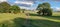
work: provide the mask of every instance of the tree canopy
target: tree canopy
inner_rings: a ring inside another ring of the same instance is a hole
[[[9,12],[10,4],[6,3],[8,2],[3,2],[1,3],[0,4],[0,12],[4,11],[5,12]]]
[[[50,4],[46,2],[46,3],[39,4],[37,8],[37,10],[40,10],[37,12],[38,14],[43,13],[43,15],[47,14],[48,15],[52,15],[52,12]]]
[[[16,5],[12,5],[12,6],[6,2],[1,2],[0,5],[0,13],[11,13],[11,12],[15,13],[19,13],[20,11],[20,7]]]
[[[10,11],[13,11],[15,13],[19,13],[20,11],[20,7],[16,5],[14,5],[10,7]]]

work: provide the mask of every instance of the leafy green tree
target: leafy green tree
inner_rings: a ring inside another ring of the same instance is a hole
[[[44,16],[45,14],[51,16],[52,15],[52,11],[50,7],[50,4],[46,2],[47,3],[43,3],[38,5],[37,10],[40,10],[38,11],[39,15],[41,13],[43,13]]]
[[[38,12],[36,12],[40,15],[42,13],[43,5],[41,4],[39,4],[37,8]]]
[[[0,2],[0,7],[1,9],[0,10],[6,13],[9,13],[10,4],[9,4],[6,2],[2,2],[1,4]]]
[[[16,5],[14,5],[10,7],[10,11],[14,13],[20,13],[20,7]]]

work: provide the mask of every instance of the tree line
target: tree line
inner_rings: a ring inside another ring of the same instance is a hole
[[[17,5],[12,5],[12,6],[6,2],[2,2],[1,4],[0,2],[0,13],[20,13],[20,7]]]
[[[21,9],[18,5],[12,5],[12,7],[9,3],[5,2],[1,2],[3,3],[0,3],[0,13],[20,13]],[[52,15],[52,11],[51,6],[50,4],[46,2],[46,3],[39,4],[37,8],[38,12],[37,11],[38,15],[46,15],[51,16]],[[26,9],[22,9],[23,14],[24,12],[24,10]]]

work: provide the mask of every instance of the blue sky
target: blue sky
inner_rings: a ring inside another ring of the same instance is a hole
[[[37,8],[38,4],[40,4],[46,2],[50,3],[51,5],[51,9],[52,7],[55,11],[56,10],[60,11],[60,0],[5,0],[6,1],[10,4],[12,5],[15,4],[21,7],[22,8],[28,9],[32,10]],[[0,2],[3,1],[4,1],[4,0],[0,0]]]

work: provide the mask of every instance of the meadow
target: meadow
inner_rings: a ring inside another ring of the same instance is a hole
[[[27,16],[23,13],[14,14],[12,13],[0,13],[0,27],[60,27],[60,12],[53,12],[53,15],[51,16],[39,16],[35,13],[34,12],[30,12],[30,15],[27,19]]]

